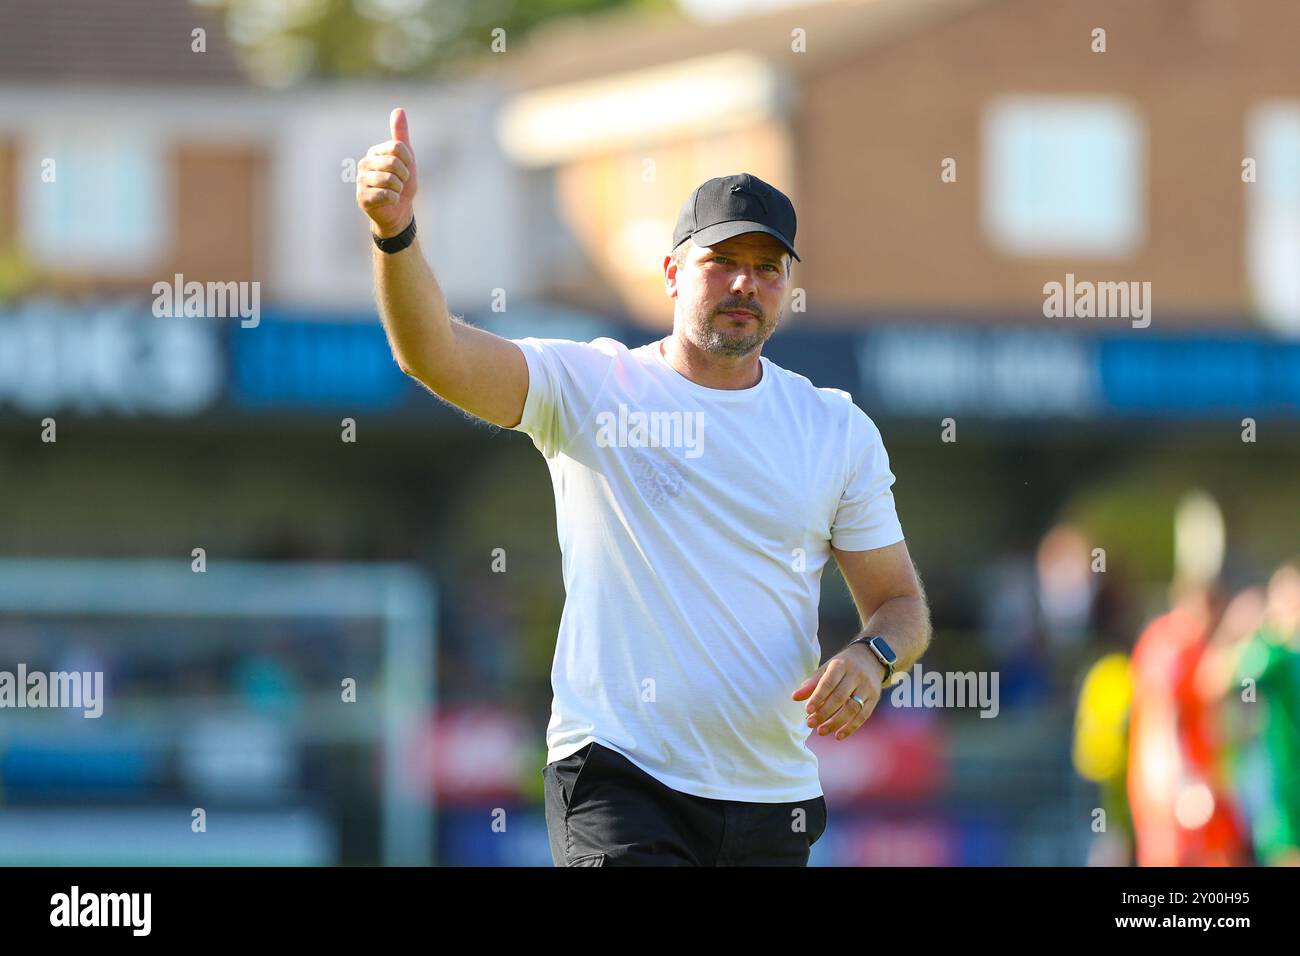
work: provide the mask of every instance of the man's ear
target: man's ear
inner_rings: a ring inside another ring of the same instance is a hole
[[[671,298],[675,298],[677,294],[677,275],[678,267],[671,253],[665,255],[663,264],[665,281],[665,291],[667,296]]]

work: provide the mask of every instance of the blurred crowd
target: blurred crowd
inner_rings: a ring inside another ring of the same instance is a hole
[[[1094,815],[1095,838],[1087,861],[1092,865],[1195,866],[1300,865],[1300,556],[1276,567],[1264,583],[1231,590],[1219,579],[1223,540],[1221,519],[1210,501],[1196,497],[1180,509],[1175,573],[1167,609],[1144,627],[1129,652],[1107,652],[1088,668],[1080,691],[1074,738],[1074,764],[1081,775],[1099,785],[1101,806]]]

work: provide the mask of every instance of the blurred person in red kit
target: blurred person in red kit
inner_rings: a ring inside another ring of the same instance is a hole
[[[1216,580],[1222,564],[1224,531],[1217,505],[1204,494],[1193,494],[1180,504],[1176,521],[1175,578],[1171,590],[1171,610],[1152,621],[1136,641],[1131,661],[1133,693],[1130,723],[1128,793],[1134,826],[1137,864],[1141,866],[1235,866],[1251,862],[1245,834],[1220,769],[1216,700],[1204,691],[1196,672],[1222,614],[1225,600]]]

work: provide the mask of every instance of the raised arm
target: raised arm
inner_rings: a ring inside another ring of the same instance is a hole
[[[503,427],[515,427],[521,419],[528,388],[528,368],[522,352],[513,342],[464,323],[449,314],[446,300],[416,240],[395,254],[371,248],[377,306],[394,357],[401,370],[445,400],[475,416]],[[372,146],[358,165],[357,203],[369,220],[373,235],[387,239],[402,232],[413,218],[412,203],[418,188],[417,171],[405,111],[398,107],[390,114],[391,140]]]

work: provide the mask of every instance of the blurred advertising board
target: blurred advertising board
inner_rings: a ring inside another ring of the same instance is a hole
[[[1300,419],[1300,342],[1245,332],[1174,331],[1056,324],[955,326],[940,319],[905,326],[901,317],[873,317],[852,329],[783,328],[764,348],[769,358],[825,387],[843,388],[873,414],[896,419],[959,415],[988,420],[1105,421],[1146,417],[1226,420],[1239,415]],[[463,420],[399,371],[375,315],[271,307],[251,325],[238,319],[154,316],[146,300],[97,300],[77,304],[34,299],[0,311],[0,417],[70,410],[87,415],[185,417],[210,413],[225,416],[308,414],[323,410],[364,411],[453,425]],[[664,333],[546,306],[524,306],[507,314],[470,314],[467,321],[509,337],[614,338],[633,348]]]

